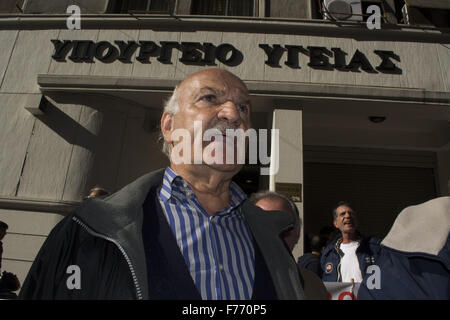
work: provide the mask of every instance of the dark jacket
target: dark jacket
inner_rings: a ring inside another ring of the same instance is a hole
[[[306,300],[329,300],[329,294],[327,290],[320,277],[319,277],[313,272],[305,268],[299,267],[301,278],[301,283],[305,294]]]
[[[435,299],[450,300],[450,197],[441,197],[416,206],[412,206],[405,209],[400,213],[386,238],[382,241],[380,254],[375,263],[380,269],[365,276],[358,291],[358,299],[379,299],[383,300],[390,299]]]
[[[164,173],[163,169],[145,175],[114,194],[103,199],[95,198],[88,199],[73,213],[64,218],[51,232],[37,256],[22,287],[19,298],[26,299],[145,299],[154,298],[155,286],[149,280],[155,279],[150,264],[152,260],[151,254],[146,256],[146,248],[143,239],[144,204],[148,198],[157,199],[157,189],[161,186]],[[278,299],[305,299],[296,263],[279,236],[279,232],[293,223],[289,214],[279,212],[271,213],[262,210],[247,201],[242,204],[242,210],[272,281]],[[67,283],[73,280],[73,274],[65,272],[70,265],[79,266],[81,273],[81,289],[68,289]],[[152,211],[155,215],[161,209],[158,201],[150,201],[155,204]],[[158,241],[158,227],[154,233],[154,240]],[[192,297],[164,297],[168,299],[187,298]],[[166,243],[159,243],[157,247],[164,247]],[[175,261],[170,257],[165,257],[170,261]]]
[[[321,259],[322,279],[325,282],[342,282],[340,267],[341,260],[344,254],[340,248],[340,244],[342,243],[342,236],[333,241],[323,250]],[[364,277],[368,266],[373,265],[380,249],[379,245],[380,241],[377,237],[361,237],[358,241],[359,245],[356,252],[362,277]]]
[[[299,267],[304,268],[313,272],[319,277],[321,278],[322,276],[322,272],[320,264],[320,260],[321,256],[311,253],[307,253],[302,256],[298,258],[298,262]]]

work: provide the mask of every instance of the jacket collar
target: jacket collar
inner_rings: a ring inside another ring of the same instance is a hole
[[[419,255],[439,257],[443,259],[449,269],[450,263],[449,249],[450,229],[450,197],[446,196],[433,199],[418,205],[408,207],[401,211],[388,234],[381,243],[383,246],[411,255]]]
[[[113,194],[104,198],[91,198],[85,201],[77,211],[75,215],[80,218],[93,229],[98,232],[109,236],[114,237],[128,227],[137,223],[140,225],[142,224],[142,206],[151,188],[156,188],[160,186],[164,172],[163,168],[145,175]]]
[[[171,168],[167,167],[164,173],[161,190],[159,193],[159,196],[165,204],[172,197],[174,193],[177,194],[179,199],[183,200],[191,197],[192,194],[196,198],[191,188],[187,182],[178,174]],[[247,197],[243,190],[232,180],[229,186],[229,191],[230,199],[229,206],[221,211],[220,213],[215,213],[220,215],[224,212],[228,213],[240,205]]]
[[[95,231],[115,241],[120,244],[128,256],[134,268],[135,275],[139,285],[139,289],[144,299],[148,299],[148,285],[145,258],[142,236],[143,204],[150,190],[158,188],[161,184],[164,170],[162,169],[145,175],[108,197],[102,199],[98,198],[91,198],[84,202],[74,215]]]
[[[292,215],[286,212],[278,211],[265,211],[251,203],[251,201],[247,200],[243,203],[242,210],[252,233],[261,250],[264,259],[271,275],[278,298],[282,300],[286,299],[291,300],[304,300],[305,297],[300,280],[298,267],[292,255],[279,235],[284,230],[293,224]],[[282,261],[288,261],[288,270],[285,269],[285,265],[280,263]]]
[[[327,255],[333,250],[337,251],[341,257],[345,254],[341,251],[340,246],[343,240],[342,235],[339,236],[336,236],[333,241],[330,242],[324,249],[322,253],[323,256]],[[359,231],[357,231],[358,238],[356,241],[358,242],[358,246],[357,251],[359,250],[364,241],[363,242],[364,239]]]

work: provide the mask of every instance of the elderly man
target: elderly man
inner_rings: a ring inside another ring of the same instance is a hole
[[[283,194],[277,192],[271,191],[264,191],[253,194],[250,199],[255,205],[267,211],[281,211],[288,212],[292,215],[294,222],[292,226],[287,229],[283,231],[281,235],[285,243],[291,252],[297,244],[300,236],[301,221],[300,216],[298,209],[293,201],[288,197]]]
[[[201,147],[206,148],[225,140],[226,129],[239,129],[246,130],[250,128],[250,100],[247,88],[239,78],[224,70],[208,69],[193,74],[179,84],[167,104],[161,119],[161,130],[166,150],[170,156],[170,166],[144,176],[108,197],[87,199],[74,214],[66,218],[54,228],[36,259],[20,293],[20,298],[75,299],[223,299],[303,299],[304,295],[293,258],[279,237],[279,233],[293,221],[289,214],[261,214],[262,210],[247,201],[244,193],[231,179],[241,169],[242,164],[219,161],[211,162],[196,154],[196,122],[203,130],[216,129],[220,134],[209,140],[201,141]]]
[[[284,194],[272,191],[262,191],[252,195],[250,199],[255,205],[267,211],[289,212],[292,215],[294,222],[289,228],[285,229],[281,235],[287,247],[292,251],[298,242],[300,235],[301,220],[297,207],[293,201]],[[328,293],[320,278],[311,271],[301,267],[299,267],[300,277],[301,283],[307,300],[328,300]]]

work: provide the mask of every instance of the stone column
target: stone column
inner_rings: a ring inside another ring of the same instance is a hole
[[[290,196],[294,201],[300,213],[301,225],[301,233],[299,241],[297,245],[294,249],[293,254],[296,259],[303,254],[303,233],[304,228],[303,213],[303,149],[302,126],[302,110],[291,110],[275,109],[273,112],[273,122],[272,129],[277,129],[279,135],[278,142],[275,135],[272,131],[271,158],[270,190],[279,192]]]

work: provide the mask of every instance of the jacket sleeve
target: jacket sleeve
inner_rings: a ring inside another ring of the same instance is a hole
[[[425,299],[431,299],[448,300],[450,297],[450,271],[445,268],[444,264],[430,256],[425,256],[425,254],[411,254],[395,251],[392,249],[382,247],[379,258],[377,259],[376,264],[379,268],[379,280],[375,274],[365,275],[358,292],[357,300],[393,300],[400,299],[404,300]]]
[[[71,256],[71,250],[73,250],[73,240],[78,229],[75,223],[71,219],[73,214],[70,214],[57,224],[50,233],[37,255],[24,282],[21,290],[19,294],[19,299],[57,299],[58,295],[57,291],[66,277],[66,271],[63,266],[67,266]]]

